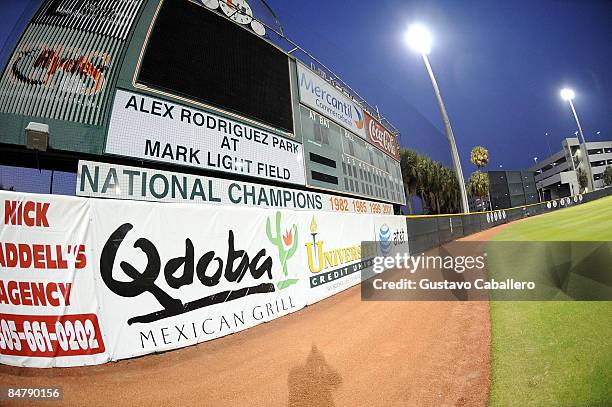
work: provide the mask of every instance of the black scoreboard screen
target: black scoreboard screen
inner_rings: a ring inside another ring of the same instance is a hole
[[[287,55],[263,39],[210,10],[186,0],[166,0],[161,6],[148,41],[137,79],[138,83],[225,109],[286,131],[293,132],[292,102],[291,98],[289,64]]]

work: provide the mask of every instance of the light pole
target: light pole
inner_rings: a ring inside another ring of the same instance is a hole
[[[548,148],[549,154],[551,156],[552,156],[552,152],[549,140],[549,133],[547,132],[546,131],[545,136]]]
[[[582,128],[572,101],[575,97],[575,92],[571,89],[565,88],[560,91],[561,98],[566,101],[568,101],[574,116],[582,142],[581,146],[580,146],[582,154],[586,160],[586,164],[587,186],[589,191],[593,191],[594,189],[593,185],[592,172],[588,154],[588,150],[582,129]]]
[[[453,164],[459,184],[461,197],[461,205],[463,213],[469,213],[469,206],[463,173],[451,125],[441,95],[438,85],[427,56],[431,50],[432,39],[431,35],[427,29],[420,25],[412,25],[406,34],[406,40],[409,45],[414,51],[419,53],[422,57],[431,80],[445,127],[446,134],[450,147]]]
[[[543,201],[542,197],[543,193],[543,190],[541,195],[540,190],[540,188],[538,188],[538,183],[536,180],[536,188],[538,195],[539,199],[539,203]],[[534,157],[535,166],[537,166],[537,163],[538,157]],[[544,173],[542,169],[535,171],[538,172],[541,174]],[[546,134],[548,134],[547,132]]]

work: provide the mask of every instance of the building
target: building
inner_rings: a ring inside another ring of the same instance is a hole
[[[535,177],[537,189],[543,200],[547,200],[574,195],[580,192],[577,175],[577,170],[585,167],[586,162],[581,151],[578,138],[565,138],[562,142],[562,149],[541,161],[528,170],[537,173]],[[607,165],[612,165],[612,141],[595,141],[586,143],[592,172],[594,189],[604,188],[603,173]]]
[[[539,199],[536,189],[536,183],[534,173],[530,171],[488,171],[490,186],[490,197],[492,209],[504,209],[524,205],[538,203]]]

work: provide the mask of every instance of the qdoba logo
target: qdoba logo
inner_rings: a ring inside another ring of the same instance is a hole
[[[100,260],[100,271],[103,282],[114,293],[122,297],[136,297],[146,292],[152,294],[163,309],[144,315],[133,317],[128,320],[128,325],[135,323],[148,323],[174,316],[217,304],[231,301],[251,295],[269,293],[282,290],[298,282],[299,279],[289,278],[288,261],[295,253],[297,248],[297,225],[293,225],[281,235],[281,212],[277,210],[275,218],[275,228],[273,233],[270,218],[266,222],[266,235],[278,250],[278,255],[284,279],[273,283],[273,269],[274,263],[271,256],[266,255],[266,248],[260,248],[254,255],[235,247],[235,237],[233,229],[228,231],[227,250],[225,254],[219,257],[214,250],[207,251],[196,259],[194,243],[186,237],[184,254],[167,261],[163,268],[164,279],[168,287],[175,290],[194,284],[194,274],[202,285],[211,289],[228,282],[235,285],[232,289],[218,290],[201,298],[186,302],[172,296],[156,283],[162,268],[162,260],[156,245],[147,238],[138,238],[132,246],[146,253],[147,261],[144,271],[140,271],[126,261],[119,262],[120,268],[131,281],[118,280],[113,277],[113,271],[120,246],[133,227],[131,223],[124,223],[111,234],[103,248]]]

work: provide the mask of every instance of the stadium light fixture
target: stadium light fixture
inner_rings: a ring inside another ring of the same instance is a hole
[[[428,54],[431,52],[432,38],[431,34],[427,28],[419,24],[415,24],[410,26],[407,32],[405,37],[406,41],[411,48],[416,52],[422,54]]]
[[[585,167],[587,176],[587,185],[589,192],[594,190],[592,170],[588,154],[588,150],[580,122],[575,108],[573,102],[574,97],[575,99],[575,93],[572,89],[568,88],[563,88],[560,92],[561,98],[569,103],[571,109],[577,125],[578,129],[578,133],[580,134],[582,142],[580,146],[580,150],[584,156],[586,163]]]
[[[431,52],[432,38],[431,33],[422,24],[415,24],[410,26],[405,35],[405,39],[410,48],[421,55],[432,83],[445,128],[446,133],[450,148],[454,169],[459,183],[461,199],[461,208],[463,213],[469,213],[469,206],[464,178],[454,136],[448,115],[445,108],[439,88],[427,56]]]
[[[560,91],[560,94],[563,100],[568,101],[570,101],[574,99],[575,97],[575,93],[572,89],[566,88],[565,88]]]

